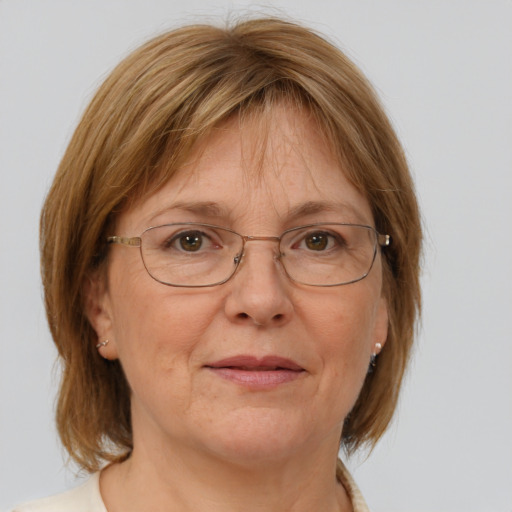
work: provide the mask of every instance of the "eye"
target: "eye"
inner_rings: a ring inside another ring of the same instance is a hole
[[[350,250],[354,247],[354,233],[352,232],[354,227],[346,224],[332,224],[330,225],[308,226],[288,230],[282,240],[282,247],[295,251],[298,255],[316,257],[338,257]]]
[[[213,241],[212,237],[201,231],[197,230],[189,230],[187,231],[182,231],[177,233],[168,239],[165,245],[168,248],[183,252],[192,253],[196,253],[202,250],[202,251],[219,248],[219,244]]]
[[[203,234],[199,232],[188,232],[190,233],[181,234],[177,239],[177,243],[178,241],[180,247],[185,251],[190,252],[196,252],[202,247],[203,243]]]
[[[315,252],[323,252],[338,248],[344,245],[343,242],[337,234],[325,231],[312,231],[304,234],[297,242],[294,246],[295,249],[303,249]]]
[[[319,232],[317,233],[313,233],[309,234],[305,237],[304,242],[307,248],[314,251],[323,251],[329,247],[330,237],[332,240],[332,236],[324,232]]]

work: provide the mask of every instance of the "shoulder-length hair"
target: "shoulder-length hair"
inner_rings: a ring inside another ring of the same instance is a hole
[[[46,310],[51,331],[63,367],[57,410],[57,426],[63,444],[77,464],[92,472],[106,462],[128,456],[133,446],[130,414],[130,391],[119,362],[102,359],[95,347],[98,339],[85,314],[86,284],[91,275],[107,265],[106,237],[120,211],[164,185],[190,154],[197,141],[232,115],[271,108],[275,102],[289,102],[313,114],[351,183],[369,200],[378,232],[390,234],[393,242],[383,253],[383,278],[389,313],[388,339],[374,371],[368,374],[355,406],[345,421],[341,443],[348,451],[377,442],[392,418],[413,340],[415,323],[420,307],[419,270],[421,226],[414,188],[402,148],[371,86],[354,64],[337,48],[310,30],[289,21],[269,18],[242,21],[225,28],[203,25],[186,26],[154,38],[123,60],[103,83],[84,114],[63,157],[41,213],[41,258]]]

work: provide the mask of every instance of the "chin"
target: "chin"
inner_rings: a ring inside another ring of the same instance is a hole
[[[315,439],[323,436],[318,432],[308,431],[308,424],[304,417],[294,417],[282,410],[258,408],[250,411],[242,411],[225,418],[215,431],[210,430],[207,442],[210,451],[215,453],[220,457],[242,467],[253,468],[261,465],[272,464],[277,464],[281,461],[288,461],[302,451],[307,451],[315,445]]]

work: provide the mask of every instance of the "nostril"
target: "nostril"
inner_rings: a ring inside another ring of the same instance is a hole
[[[248,314],[244,312],[242,312],[237,314],[237,318],[241,320],[243,320],[252,319],[256,325],[261,326],[265,324],[266,323],[261,323],[255,318]],[[286,316],[282,314],[277,314],[272,317],[272,321],[276,321],[279,322]]]

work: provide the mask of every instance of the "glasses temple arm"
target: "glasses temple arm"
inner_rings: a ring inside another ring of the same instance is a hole
[[[139,237],[131,237],[115,236],[111,236],[107,238],[107,243],[112,244],[120,244],[129,246],[133,246],[140,247],[141,243],[141,238]]]

